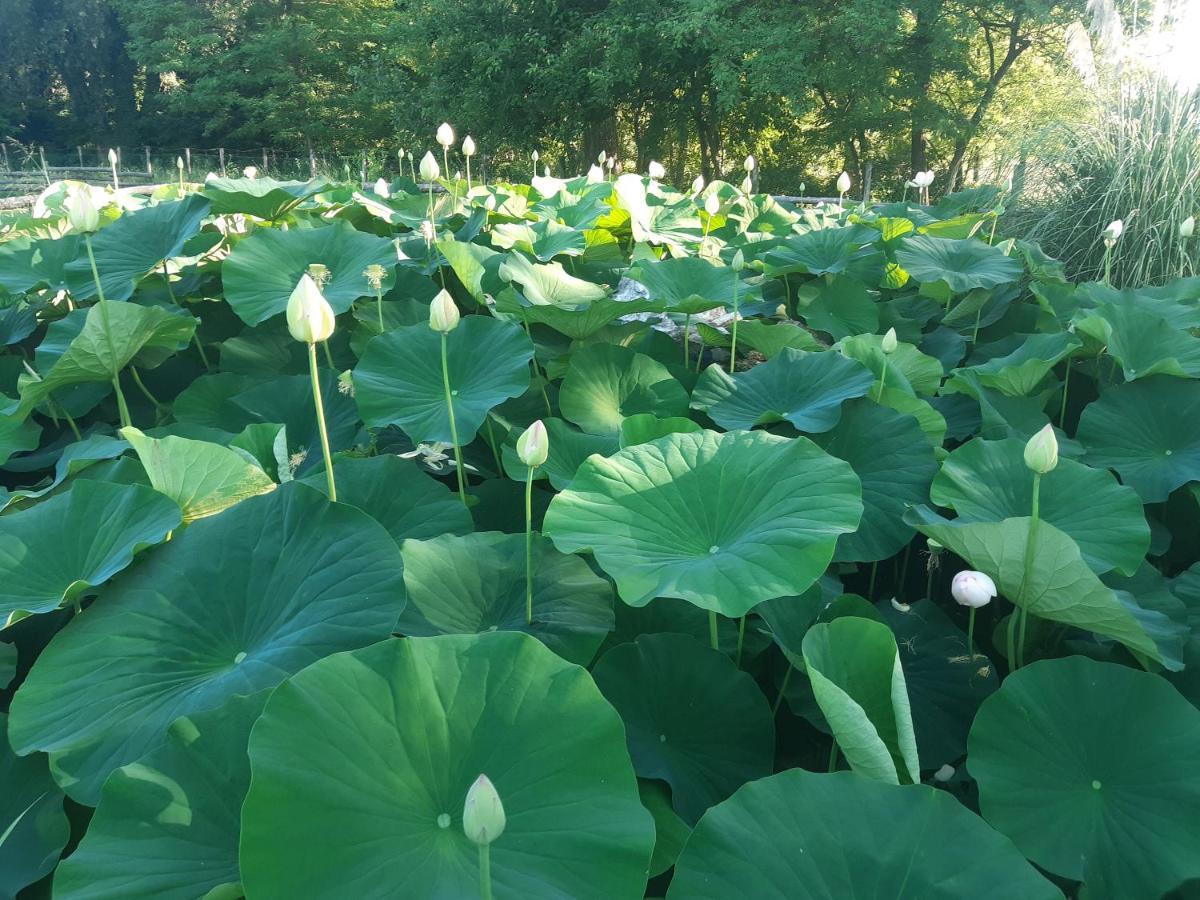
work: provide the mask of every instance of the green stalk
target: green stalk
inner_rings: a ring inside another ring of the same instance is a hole
[[[690,358],[689,337],[691,317],[689,312],[685,317],[685,324],[683,332],[683,365],[686,371],[689,365]]]
[[[481,900],[492,900],[493,896],[490,869],[490,856],[488,844],[479,844],[479,853],[480,893]]]
[[[836,737],[831,737],[831,746],[827,771],[831,773],[837,770],[838,757],[839,749]]]
[[[878,565],[878,560],[872,563],[870,572],[867,599],[873,602],[875,587]]]
[[[968,640],[968,650],[972,661],[975,657],[973,640],[973,636],[975,625],[976,611],[976,607],[971,607],[969,611],[968,630],[967,636]]]
[[[327,340],[322,342],[322,348],[329,368],[337,370],[336,369]]]
[[[101,313],[105,335],[111,357],[115,363],[117,356],[113,342],[109,314],[93,250],[91,234],[84,232],[85,245],[97,291],[98,303]],[[112,382],[117,399],[119,414],[122,427],[128,427],[132,425],[127,404],[119,380],[119,371],[112,376]]]
[[[533,595],[532,525],[532,493],[534,478],[535,466],[528,466],[525,494],[526,549],[526,619],[527,625],[532,625]]]
[[[1034,473],[1031,508],[1031,523],[1024,556],[1024,575],[1022,589],[1022,595],[1027,591],[1032,578],[1032,571],[1036,553],[1035,548],[1039,523],[1040,488],[1041,474]],[[1015,668],[1019,668],[1024,662],[1025,637],[1028,614],[1026,606],[1022,605],[1019,610],[1017,623],[1019,628],[1017,639]]]
[[[503,475],[504,471],[501,458],[501,454],[497,444],[493,429],[491,413],[490,412],[485,420],[488,437],[488,443],[492,450],[497,473]]]
[[[789,661],[789,663],[781,683],[775,700],[772,707],[772,716],[777,714],[784,698],[786,689],[789,683],[794,667]]]
[[[152,404],[159,412],[167,412],[167,407],[156,398],[143,382],[136,367],[130,365],[129,370],[137,387],[140,391]]]
[[[1104,284],[1107,286],[1111,286],[1111,261],[1112,247],[1106,243],[1106,247],[1104,257]]]
[[[441,359],[445,400],[449,418],[451,435],[455,456],[458,493],[463,506],[467,505],[461,448],[459,443],[449,378],[448,363],[447,334],[443,332],[441,336]]]
[[[978,334],[980,326],[981,317],[983,306],[981,305],[977,311],[977,316],[974,325],[972,336],[972,345],[976,344],[978,340]]]
[[[885,385],[886,377],[888,369],[888,357],[885,353],[883,367],[880,379],[880,383],[876,398],[875,399],[877,403],[881,402],[882,395]]]
[[[746,618],[745,614],[739,618],[737,646],[736,645],[735,665],[740,668],[742,656],[744,637]]]
[[[376,288],[378,322],[381,334],[385,331],[384,318],[382,306],[382,291],[381,286]]]
[[[468,185],[468,194],[471,189],[471,177],[470,162],[470,158],[468,155],[466,158],[466,174]]]
[[[332,459],[328,437],[318,374],[316,350],[316,344],[312,342],[308,343],[309,355],[309,365],[314,404],[324,458],[328,491],[330,500],[336,502],[337,498]]]
[[[708,613],[709,621],[710,643],[712,649],[720,651],[717,612],[710,610]]]
[[[1058,424],[1060,428],[1064,428],[1065,417],[1067,408],[1069,383],[1071,371],[1071,361],[1067,358],[1064,379],[1063,391]]]
[[[738,288],[740,280],[735,272],[735,278],[733,298],[734,315],[731,330],[731,345],[729,369],[730,374],[734,373],[735,369],[737,338],[737,333],[739,314],[739,305]]]

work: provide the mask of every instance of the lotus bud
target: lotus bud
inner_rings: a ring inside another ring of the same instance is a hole
[[[495,195],[489,194],[484,201],[484,208],[489,212],[495,211],[496,206],[496,200]]]
[[[64,206],[69,224],[74,231],[81,233],[95,233],[99,227],[99,211],[94,201],[89,187],[84,186],[79,188],[71,188],[68,192],[64,202]]]
[[[1193,236],[1195,228],[1195,216],[1189,216],[1179,224],[1179,237],[1186,240]]]
[[[755,170],[757,163],[755,157],[751,154],[746,157],[744,161],[744,167],[747,172],[752,172]]]
[[[250,179],[256,179],[258,176],[258,169],[254,166],[248,166],[243,169],[243,177]]]
[[[547,460],[549,447],[547,430],[541,420],[537,420],[528,427],[517,440],[516,447],[517,454],[522,463],[529,467],[535,467],[543,465]]]
[[[836,183],[836,187],[839,193],[845,193],[849,191],[851,187],[851,178],[847,172],[843,171],[838,177]]]
[[[548,165],[544,165],[543,172],[545,178],[551,178],[552,176],[550,168]]]
[[[387,181],[382,177],[377,180],[374,186],[374,192],[381,197],[386,198],[390,197],[390,188]]]
[[[704,207],[707,214],[711,217],[716,215],[719,213],[721,206],[721,202],[716,194],[711,194],[706,198]]]
[[[753,191],[753,184],[752,179],[748,174],[743,180],[741,184],[742,193],[749,194]]]
[[[420,161],[419,168],[420,177],[425,181],[431,183],[437,180],[440,175],[440,167],[432,153],[428,150]]]
[[[691,187],[693,193],[698,194],[703,191],[705,185],[704,180],[702,175],[697,175],[693,181]]]
[[[615,157],[610,157],[606,160],[605,165],[611,172],[616,166],[616,161]]]
[[[463,818],[463,829],[467,838],[477,845],[488,845],[500,837],[506,826],[506,818],[502,802],[493,784],[487,776],[481,774],[472,785],[468,791],[464,805]]]
[[[1058,463],[1058,444],[1053,425],[1047,424],[1028,441],[1024,450],[1024,461],[1027,467],[1038,475],[1044,475],[1054,470]]]
[[[600,165],[604,165],[608,159],[606,151],[603,150],[598,154],[597,161]]]
[[[110,148],[108,152],[108,159],[111,166],[115,166],[118,162],[118,156],[114,148]]]
[[[951,592],[957,603],[965,607],[976,609],[987,605],[997,594],[996,586],[991,578],[985,573],[971,570],[965,570],[957,573],[952,580]]]
[[[664,167],[661,163],[652,160],[648,166],[648,174],[651,179],[660,180],[665,177],[666,172]]]
[[[590,184],[603,182],[605,179],[603,171],[600,166],[592,164],[587,173],[587,182]]]
[[[184,161],[182,157],[177,157],[176,164],[177,168],[181,173],[185,169],[185,165]]]
[[[1124,228],[1122,219],[1116,219],[1109,224],[1104,230],[1103,237],[1105,244],[1110,247],[1121,237]]]
[[[458,326],[460,319],[460,313],[450,294],[444,288],[435,297],[430,305],[429,324],[434,331],[445,334],[451,332]]]
[[[454,181],[459,181],[462,179],[462,175],[461,170],[455,170],[454,175]]]
[[[898,348],[898,339],[894,327],[888,329],[881,341],[881,350],[886,354],[891,354]]]
[[[452,128],[449,123],[443,122],[438,128],[436,132],[436,141],[444,148],[448,149],[455,141],[455,136]]]
[[[464,156],[469,158],[475,155],[476,151],[476,145],[473,139],[470,135],[467,135],[462,142],[462,152]]]
[[[743,252],[741,248],[740,248],[735,251],[731,263],[731,268],[735,273],[739,273],[743,271],[745,267],[745,261]]]
[[[288,302],[286,315],[289,332],[296,341],[311,344],[328,340],[335,328],[335,318],[333,310],[325,299],[316,281],[306,273],[302,275]]]
[[[534,163],[536,163],[539,161],[540,157],[538,150],[534,149],[536,150],[532,151],[531,158]]]

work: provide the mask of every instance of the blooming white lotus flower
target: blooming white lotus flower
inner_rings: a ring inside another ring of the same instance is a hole
[[[386,198],[390,197],[390,188],[387,181],[381,177],[375,182],[373,190],[380,197]]]
[[[548,457],[549,443],[547,430],[544,424],[540,419],[530,425],[517,440],[516,447],[517,454],[522,463],[528,467],[535,467],[543,465]]]
[[[462,152],[465,157],[472,157],[476,152],[476,145],[473,139],[470,135],[467,135],[462,142]]]
[[[420,161],[419,168],[420,177],[425,181],[430,183],[438,179],[440,175],[440,167],[431,151],[427,151]]]
[[[99,228],[99,211],[92,196],[91,190],[88,186],[84,185],[79,187],[73,187],[68,190],[63,205],[67,215],[68,222],[74,231],[85,234],[96,232]]]
[[[605,180],[604,172],[600,166],[594,164],[590,166],[586,176],[587,183],[591,184],[600,183]]]
[[[332,309],[324,297],[318,283],[306,272],[301,278],[289,298],[286,314],[287,324],[291,336],[299,342],[311,344],[328,340],[335,328],[335,317]]]
[[[443,148],[448,149],[455,143],[455,135],[452,127],[447,122],[443,122],[438,128],[436,132],[436,140]]]
[[[1103,235],[1104,242],[1111,247],[1122,235],[1124,228],[1122,219],[1116,219],[1109,224],[1104,230]]]
[[[1024,460],[1027,467],[1034,472],[1040,475],[1044,475],[1055,469],[1058,463],[1058,444],[1053,425],[1047,424],[1028,441],[1024,449]]]
[[[1189,216],[1180,223],[1178,232],[1180,237],[1186,240],[1193,236],[1196,222],[1194,216]]]
[[[648,166],[648,174],[651,179],[660,180],[665,177],[666,172],[664,166],[659,162],[652,160]]]
[[[433,330],[444,334],[454,330],[458,326],[460,319],[460,313],[450,294],[444,288],[435,297],[431,303],[429,317],[429,325]]]
[[[975,609],[985,606],[997,595],[996,587],[992,579],[986,573],[970,570],[965,570],[957,573],[952,581],[951,592],[956,602],[963,606]]]
[[[481,774],[471,786],[465,800],[463,814],[463,830],[469,840],[478,845],[487,845],[499,838],[506,826],[506,817],[501,799],[490,779]]]
[[[849,175],[845,170],[838,177],[836,183],[836,187],[839,192],[844,194],[850,190],[851,186],[851,179]]]

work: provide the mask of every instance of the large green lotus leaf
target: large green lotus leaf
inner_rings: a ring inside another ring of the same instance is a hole
[[[1009,840],[994,831],[947,792],[920,785],[888,785],[847,772],[821,774],[795,768],[744,786],[730,799],[711,810],[698,824],[678,861],[667,900],[726,900],[738,896],[763,900],[993,900],[1062,900],[1062,893],[1027,863]]]
[[[49,481],[36,489],[19,489],[0,497],[0,510],[26,499],[37,499],[51,493],[69,478],[98,462],[115,458],[130,448],[127,442],[103,433],[93,433],[63,449],[56,462],[54,474]]]
[[[499,630],[529,632],[566,660],[585,666],[614,626],[612,585],[595,574],[580,557],[559,553],[548,540],[536,534],[532,543],[533,583],[533,624],[526,623],[526,547],[524,535],[489,532],[461,536],[445,535],[425,540],[406,540],[402,547],[408,603],[397,624],[397,632],[412,636],[485,633]]]
[[[823,350],[823,346],[809,331],[792,322],[771,323],[758,319],[748,319],[741,322],[739,328],[739,343],[743,343],[751,349],[756,350],[769,359],[777,355],[786,347],[801,350]]]
[[[857,228],[827,227],[788,237],[781,244],[762,255],[760,259],[764,274],[774,276],[803,272],[815,275],[837,274],[845,271],[852,255],[863,242],[862,236]]]
[[[1004,345],[1015,343],[1011,351],[993,357],[986,362],[968,367],[968,371],[976,372],[978,383],[985,387],[995,389],[1008,396],[1015,397],[1027,396],[1034,392],[1056,364],[1081,346],[1082,342],[1072,334],[1064,332],[1055,334],[1015,335]]]
[[[581,466],[570,488],[552,499],[542,529],[563,552],[592,551],[603,570],[615,579],[621,599],[640,607],[656,597],[676,597],[728,616],[741,616],[762,600],[803,593],[821,574],[830,561],[839,535],[855,530],[862,513],[861,486],[849,465],[828,455],[806,438],[787,439],[761,432],[672,434],[655,442],[622,449],[608,459],[593,455]]]
[[[426,323],[400,328],[372,339],[353,373],[358,408],[366,425],[377,428],[397,424],[415,442],[452,442],[450,418],[447,412],[441,358],[441,334],[432,330]],[[491,409],[504,401],[521,395],[530,384],[529,364],[535,350],[529,338],[519,325],[483,316],[466,316],[447,336],[447,363],[456,427],[461,444],[470,443]]]
[[[1163,663],[1161,653],[1132,613],[1084,562],[1076,541],[1047,521],[1039,522],[1036,550],[1028,579],[1025,574],[1025,556],[1031,521],[1030,517],[1012,517],[999,522],[946,521],[925,507],[915,507],[906,518],[927,536],[931,537],[994,579],[1000,594],[1037,617],[1095,632],[1125,644],[1130,649]]]
[[[914,534],[914,529],[902,519],[909,506],[929,501],[930,483],[939,470],[934,449],[924,437],[916,419],[865,398],[846,403],[840,422],[832,429],[812,439],[828,453],[850,464],[861,483],[864,513],[858,529],[840,537],[834,557],[836,561],[871,562],[888,558],[902,550]]]
[[[46,238],[36,239],[19,235],[0,243],[0,287],[14,294],[21,294],[43,285],[54,291],[67,289],[65,266],[85,251],[81,235],[71,233],[58,238]]]
[[[77,599],[128,566],[138,551],[162,541],[181,521],[180,510],[174,502],[148,487],[92,481],[76,482],[70,490],[30,508],[0,517],[0,627],[26,614],[48,612]]]
[[[16,676],[18,661],[18,652],[16,646],[10,643],[0,643],[0,691],[5,690]]]
[[[682,634],[649,634],[616,646],[603,655],[593,669],[596,684],[621,715],[634,768],[640,777],[662,780],[670,784],[673,808],[687,823],[694,824],[708,808],[728,797],[743,784],[771,774],[774,755],[774,724],[768,702],[752,678],[739,670],[728,656]]]
[[[1008,256],[1000,249],[973,238],[961,239],[942,238],[925,235],[912,235],[904,238],[895,254],[897,262],[915,279],[924,283],[943,281],[957,294],[977,288],[989,288],[1018,280],[1024,274],[1020,261]]]
[[[703,429],[700,424],[686,417],[677,417],[659,418],[649,413],[640,413],[625,418],[622,422],[619,443],[622,448],[653,441],[671,434],[699,432]]]
[[[310,264],[323,264],[329,271],[329,279],[321,289],[334,312],[344,313],[357,298],[374,293],[362,272],[370,265],[383,265],[388,272],[383,287],[389,289],[397,257],[391,242],[383,238],[357,231],[343,219],[327,226],[289,230],[259,229],[236,245],[222,266],[222,281],[227,302],[242,320],[252,326],[285,312],[290,295]]]
[[[673,867],[690,834],[691,830],[673,809],[669,790],[663,782],[639,779],[639,790],[642,803],[653,817],[656,831],[654,852],[651,861],[649,875],[654,878]]]
[[[182,255],[186,241],[199,232],[202,223],[209,210],[209,200],[198,194],[190,194],[182,200],[155,204],[133,212],[127,212],[110,225],[99,231],[93,238],[93,250],[104,296],[111,301],[127,300],[131,297],[138,282],[165,260]],[[86,255],[67,264],[65,270],[69,290],[76,299],[88,299],[97,295],[91,264]]]
[[[521,307],[513,313],[531,323],[542,323],[573,340],[583,340],[593,335],[618,318],[662,309],[662,303],[645,300],[620,300],[609,298],[601,298],[593,302],[585,308],[576,310],[549,306]]]
[[[1107,348],[1107,353],[1121,365],[1125,380],[1130,381],[1158,374],[1189,378],[1200,378],[1200,340],[1151,311],[1128,303],[1103,303],[1098,306],[1094,315],[1083,315],[1076,323],[1077,329],[1092,337]]]
[[[872,333],[879,328],[879,310],[874,296],[861,281],[852,276],[831,276],[806,284],[797,291],[796,296],[799,314],[810,328],[830,334],[835,340],[862,333]]]
[[[479,889],[478,850],[462,832],[462,810],[467,790],[481,772],[494,782],[507,816],[506,830],[490,847],[491,878],[497,900],[581,897],[641,899],[655,837],[651,816],[641,806],[620,720],[583,669],[563,661],[529,635],[502,632],[386,641],[366,649],[325,659],[288,680],[272,696],[250,739],[251,787],[243,809],[241,853],[243,881],[248,895],[310,898],[475,897]]]
[[[15,755],[7,737],[8,716],[0,712],[0,899],[13,900],[23,888],[37,881],[52,871],[70,835],[70,826],[63,808],[63,794],[52,778],[45,757],[40,754],[22,757]]]
[[[619,201],[615,208],[628,214],[629,225],[634,241],[666,244],[678,248],[693,244],[701,238],[702,229],[695,205],[689,196],[674,204],[657,203],[653,205],[647,201],[647,180],[633,172],[618,176],[613,188]],[[596,223],[598,227],[613,228],[613,223],[602,219]]]
[[[197,320],[190,315],[172,312],[156,307],[146,307],[128,303],[106,301],[89,307],[83,327],[64,352],[42,376],[41,380],[29,380],[22,385],[21,398],[23,407],[31,408],[56,391],[71,385],[93,382],[109,382],[142,351],[149,349],[173,350],[187,343],[195,331]]]
[[[593,344],[573,353],[559,393],[559,404],[563,416],[587,432],[598,434],[618,434],[624,417],[648,412],[660,418],[687,416],[688,393],[663,364],[650,357],[625,347],[611,344]]]
[[[1077,543],[1083,559],[1098,575],[1114,569],[1130,575],[1138,569],[1150,546],[1150,531],[1139,496],[1131,488],[1119,485],[1109,472],[1061,457],[1056,468],[1042,477],[1039,495],[1039,517],[1059,528]],[[1023,461],[1024,442],[1018,439],[991,441],[975,439],[951,452],[933,482],[930,497],[937,506],[955,509],[961,521],[998,521],[1031,513],[1033,476]]]
[[[551,218],[535,222],[499,223],[493,226],[489,232],[492,245],[505,250],[517,249],[528,253],[541,262],[547,262],[557,255],[581,256],[587,247],[587,239],[583,231],[578,228],[562,224]]]
[[[14,454],[24,451],[34,450],[38,447],[43,427],[28,416],[27,411],[18,410],[10,415],[0,414],[0,465],[6,463]],[[6,396],[0,393],[0,405],[11,408],[13,401]],[[0,506],[7,505],[7,498]]]
[[[731,268],[697,256],[688,256],[661,260],[639,260],[629,272],[629,277],[645,286],[651,299],[664,303],[671,311],[693,314],[721,306],[733,307],[735,288],[737,283],[737,300],[742,305],[761,299],[761,289],[740,282],[740,278]]]
[[[235,696],[219,708],[176,720],[167,730],[164,742],[141,759],[117,769],[104,784],[98,808],[81,843],[55,873],[54,894],[64,900],[104,900],[109,897],[130,900],[179,900],[231,897],[241,894],[238,851],[241,803],[251,779],[246,741],[270,691],[263,691],[251,696]]]
[[[436,248],[451,267],[455,274],[477,303],[485,305],[487,295],[498,295],[507,284],[498,272],[507,255],[478,244],[448,239],[437,241]]]
[[[816,700],[846,760],[855,772],[892,784],[920,782],[920,768],[905,679],[894,635],[886,625],[864,618],[847,616],[811,626],[802,642],[803,658]]]
[[[888,601],[879,602],[876,607],[895,635],[907,687],[918,751],[925,770],[935,770],[944,764],[952,764],[965,754],[969,729],[981,702],[998,688],[999,678],[989,659],[976,646],[974,656],[967,650],[967,637],[932,600],[924,599],[909,605],[898,605]]]
[[[205,181],[204,193],[212,202],[213,214],[224,215],[244,214],[270,220],[279,218],[306,199],[330,188],[330,184],[322,179],[313,179],[307,182],[286,181],[280,182],[268,177],[240,178],[213,177]]]
[[[174,436],[153,439],[134,427],[126,427],[120,432],[137,454],[154,488],[175,502],[182,509],[184,523],[216,514],[248,498],[273,491],[277,485],[259,466],[234,449],[214,443]]]
[[[16,301],[0,309],[0,344],[10,346],[21,342],[35,331],[39,324],[35,308],[22,301]]]
[[[800,431],[814,434],[827,431],[836,425],[842,414],[842,404],[847,400],[865,395],[874,383],[872,373],[859,363],[834,352],[807,352],[784,348],[773,358],[732,377],[719,366],[708,366],[692,393],[691,405],[706,412],[721,427],[728,430],[752,428],[757,425],[787,421]]]
[[[1184,380],[1160,375],[1113,387],[1085,408],[1080,418],[1077,437],[1087,450],[1085,459],[1089,464],[1112,469],[1147,502],[1163,502],[1174,489],[1193,481],[1200,481],[1200,381]]]
[[[861,363],[875,374],[877,384],[880,379],[884,379],[887,387],[919,394],[932,395],[938,391],[944,371],[941,362],[936,358],[923,353],[911,344],[901,341],[892,353],[884,354],[881,347],[883,335],[863,334],[843,339],[834,347],[844,355]]]
[[[517,251],[507,255],[501,270],[510,280],[521,284],[523,298],[532,306],[551,306],[566,310],[582,309],[606,296],[607,292],[605,287],[575,277],[567,272],[560,263],[552,262],[541,264],[532,263]]]
[[[398,544],[409,538],[424,540],[444,535],[466,534],[474,529],[471,514],[448,485],[429,476],[412,460],[386,454],[369,458],[343,457],[335,459],[334,468],[338,502],[357,507],[381,524]],[[323,468],[301,480],[312,487],[327,493],[327,481]]]
[[[1200,877],[1200,721],[1200,712],[1159,676],[1081,657],[1037,661],[1007,676],[1000,690],[983,703],[970,733],[968,767],[978,783],[980,811],[993,826],[1009,837],[1031,861],[1054,874],[1084,882],[1084,896],[1099,898],[1160,897],[1186,880]]]
[[[246,501],[218,516],[196,522],[107,591],[49,643],[12,701],[10,731],[15,749],[24,754],[36,749],[52,752],[57,778],[72,797],[94,806],[105,778],[114,770],[146,754],[173,720],[219,706],[231,696],[269,688],[323,656],[375,642],[390,633],[404,602],[401,559],[394,541],[384,529],[356,508],[330,502],[307,486],[288,484],[267,495]]]
[[[299,455],[299,464],[292,467],[301,472],[323,464],[319,431],[313,400],[310,376],[297,374],[279,377],[261,382],[249,381],[252,386],[235,394],[229,403],[222,402],[220,406],[224,418],[222,427],[244,428],[252,422],[284,425],[289,452]],[[338,376],[335,371],[322,367],[318,374],[330,444],[333,452],[351,447],[359,430],[359,416],[354,400],[342,393]]]

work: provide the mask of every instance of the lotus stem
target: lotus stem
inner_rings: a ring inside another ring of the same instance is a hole
[[[376,288],[377,310],[378,323],[381,334],[385,331],[384,319],[382,303],[382,285]]]
[[[330,500],[336,503],[337,499],[335,480],[321,392],[317,366],[316,345],[313,341],[308,344],[309,354],[309,365],[314,405],[324,458],[328,491]]]
[[[526,625],[532,625],[533,598],[532,514],[532,491],[536,466],[528,466],[525,492],[526,584]]]
[[[480,900],[492,900],[493,896],[490,869],[490,858],[489,845],[485,843],[479,845]]]
[[[468,190],[468,194],[472,188],[471,179],[470,156],[466,156],[466,174]]]
[[[135,366],[130,366],[129,371],[136,385],[140,391],[154,406],[158,410],[162,412],[167,411],[167,407],[157,399],[140,378],[140,374]]]
[[[878,560],[872,563],[870,572],[867,596],[868,601],[873,601],[878,567]]]
[[[1064,377],[1063,391],[1058,424],[1060,428],[1064,428],[1065,418],[1067,408],[1069,384],[1071,369],[1071,361],[1068,357],[1066,361],[1066,365]]]
[[[685,323],[682,336],[683,350],[683,363],[685,370],[689,367],[690,357],[689,338],[691,314],[687,313],[685,316]]]
[[[1025,596],[1029,589],[1036,552],[1035,548],[1040,518],[1039,514],[1041,474],[1034,472],[1033,479],[1030,528],[1024,555],[1024,578],[1022,586],[1022,599],[1026,600]],[[1024,664],[1025,637],[1028,614],[1026,607],[1023,603],[1017,613],[1016,661],[1010,660],[1010,666],[1017,668]],[[1010,625],[1010,639],[1013,626]]]
[[[330,369],[336,369],[327,341],[321,341],[322,347],[328,365]]]
[[[448,367],[448,356],[447,335],[444,331],[441,335],[441,361],[445,401],[448,415],[456,465],[457,487],[460,499],[464,506],[467,505],[461,448],[459,442],[451,391]]]
[[[490,411],[485,421],[488,434],[488,443],[492,450],[497,473],[503,475],[504,470],[499,449],[496,440],[492,424],[492,416]]]
[[[831,745],[827,770],[830,774],[836,771],[838,762],[839,748],[836,737],[831,735]]]
[[[875,399],[877,403],[880,403],[885,385],[887,372],[888,372],[888,357],[885,353],[884,358],[882,372],[880,378],[880,382]]]
[[[1106,242],[1106,245],[1104,257],[1104,285],[1111,287],[1111,262],[1112,246]]]
[[[720,650],[720,646],[717,613],[711,609],[708,614],[709,620],[710,644],[713,650]]]
[[[735,272],[734,279],[735,277],[733,297],[733,319],[731,329],[731,345],[729,369],[731,376],[735,370],[737,342],[737,334],[739,315],[739,305],[738,288],[740,280]]]
[[[116,356],[115,348],[112,343],[112,337],[110,319],[94,253],[92,243],[91,234],[85,232],[84,236],[86,249],[96,288],[103,326],[110,353],[115,362]],[[113,375],[112,383],[117,399],[119,415],[122,427],[128,427],[132,425],[126,400],[120,385],[118,372]]]
[[[971,660],[975,658],[973,639],[975,625],[976,611],[974,606],[969,609],[967,638],[968,644],[968,650]]]
[[[772,707],[772,716],[777,714],[784,698],[786,689],[790,681],[794,666],[789,662],[788,666],[782,680],[775,700]]]
[[[746,620],[746,616],[742,615],[739,619],[738,630],[738,635],[735,659],[735,665],[740,668],[742,656]]]
[[[977,344],[983,306],[981,305],[977,311],[976,319],[974,325],[972,336],[972,345]]]

